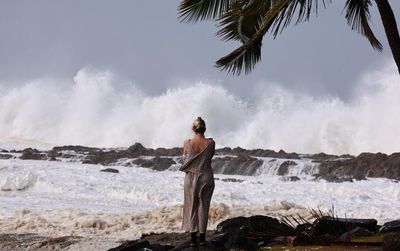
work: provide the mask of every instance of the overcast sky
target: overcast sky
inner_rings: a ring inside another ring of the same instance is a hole
[[[315,95],[335,95],[346,98],[360,74],[381,64],[391,56],[376,7],[372,7],[372,27],[384,46],[383,53],[373,51],[367,40],[348,28],[342,10],[345,0],[335,0],[327,10],[321,10],[318,18],[313,18],[311,22],[291,27],[275,40],[268,38],[264,38],[263,61],[252,74],[237,78],[220,71],[213,66],[216,59],[235,49],[238,44],[221,42],[215,35],[217,29],[214,23],[183,24],[177,18],[178,0],[83,0],[10,0],[0,2],[0,82],[4,85],[13,85],[29,80],[45,77],[72,79],[81,68],[89,66],[103,70],[111,70],[123,78],[133,82],[149,94],[157,94],[186,81],[207,80],[213,83],[219,82],[228,89],[238,95],[250,95],[254,85],[261,83],[275,82],[289,89]],[[400,1],[392,0],[391,3],[399,23],[400,15]]]

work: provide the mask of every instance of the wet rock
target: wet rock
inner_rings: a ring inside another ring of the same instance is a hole
[[[392,233],[388,233],[384,235],[382,246],[382,250],[385,251],[399,251],[400,249],[400,234],[399,232],[396,232]]]
[[[225,148],[220,148],[215,150],[215,154],[218,155],[232,155],[233,153],[232,154],[232,149],[229,147],[223,147]]]
[[[106,168],[104,169],[99,170],[102,172],[116,173],[119,173],[119,170],[114,168]]]
[[[163,148],[158,148],[154,150],[154,155],[159,156],[178,156],[183,155],[183,148],[176,147],[174,148],[169,149]]]
[[[119,159],[128,157],[130,156],[126,154],[126,151],[117,151],[113,150],[105,152],[105,151],[100,150],[100,151],[89,153],[82,162],[84,164],[96,164],[109,165],[114,163],[118,161]],[[135,157],[137,156],[132,156]]]
[[[46,154],[40,152],[36,149],[31,148],[27,148],[23,150],[22,151],[22,156],[21,154],[20,159],[27,160],[46,160],[48,158]]]
[[[329,175],[333,175],[339,177],[351,177],[357,180],[365,179],[365,177],[381,177],[393,179],[400,179],[400,153],[394,153],[390,155],[385,154],[381,153],[362,153],[356,157],[349,157],[345,159],[330,160],[322,161],[320,167],[319,166],[320,172],[319,174],[323,177]]]
[[[391,221],[384,224],[379,230],[380,233],[398,232],[400,232],[400,220],[394,220],[396,221]]]
[[[9,154],[0,154],[0,159],[9,159],[13,158],[13,155]]]
[[[151,170],[162,171],[168,169],[171,165],[176,164],[174,160],[172,158],[168,158],[157,156],[156,157],[148,159],[141,158],[135,159],[132,163],[137,165],[141,167],[148,168],[153,169]]]
[[[231,236],[239,235],[250,236],[254,237],[259,236],[257,238],[261,240],[269,240],[279,236],[289,236],[294,234],[294,229],[282,223],[278,220],[274,218],[266,216],[260,215],[248,217],[237,217],[226,220],[222,222],[217,225],[217,232],[221,232],[230,233]]]
[[[278,171],[278,175],[283,176],[287,174],[288,174],[289,168],[291,166],[296,166],[297,164],[296,162],[292,161],[285,161],[279,166]]]
[[[296,159],[300,159],[299,155],[296,153],[286,153],[285,151],[281,150],[278,152],[272,151],[274,150],[264,149],[253,149],[249,150],[238,147],[232,149],[229,147],[223,147],[225,148],[216,149],[216,154],[219,155],[241,155],[241,154],[258,157],[270,157],[275,158]]]
[[[340,240],[344,242],[348,242],[351,241],[352,238],[357,237],[366,237],[373,236],[374,234],[374,233],[364,228],[360,227],[357,227],[352,230],[344,233],[340,236]]]
[[[227,156],[223,157],[214,157],[212,164],[212,168],[214,173],[225,174],[229,174],[250,175],[254,175],[257,171],[262,165],[264,161],[248,156],[250,155],[241,154],[236,157]]]
[[[149,156],[154,154],[154,150],[153,149],[149,149],[145,148],[142,144],[138,143],[135,143],[135,144],[129,147],[128,150],[132,155],[139,156]]]
[[[82,146],[80,145],[68,145],[64,146],[59,146],[53,147],[52,151],[56,152],[67,151],[73,151],[77,153],[86,153],[100,151],[101,149],[99,148]]]
[[[335,160],[339,158],[337,155],[332,155],[321,152],[321,153],[309,155],[308,154],[307,158],[313,159],[314,162],[320,162],[328,160]]]
[[[5,251],[28,250],[65,250],[70,246],[80,241],[82,237],[74,236],[50,237],[46,237],[35,234],[0,234],[0,250]]]
[[[339,177],[335,175],[330,174],[326,175],[323,175],[319,174],[317,175],[316,176],[316,180],[320,180],[322,179],[327,181],[328,182],[335,183],[352,182],[353,182],[353,179],[350,177]]]
[[[143,250],[150,247],[150,243],[146,240],[135,240],[133,241],[127,241],[118,246],[114,248],[109,249],[108,251],[136,251]]]
[[[329,216],[325,216],[316,220],[313,224],[315,230],[318,235],[324,235],[326,234],[335,236],[339,236],[346,232],[350,231],[356,228],[356,227],[360,227],[368,230],[372,232],[376,232],[377,228],[377,221],[374,219],[354,219],[334,218]]]
[[[286,182],[295,182],[301,180],[298,176],[283,176],[285,177],[281,177],[280,180]]]
[[[221,179],[222,181],[227,182],[235,182],[242,183],[244,180],[232,178],[225,178]]]

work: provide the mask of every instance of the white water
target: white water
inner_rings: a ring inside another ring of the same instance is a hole
[[[159,172],[141,168],[116,166],[120,170],[119,174],[100,172],[103,166],[72,163],[11,159],[13,160],[0,160],[0,232],[14,232],[19,233],[32,232],[49,236],[72,235],[91,237],[104,237],[118,239],[132,239],[140,237],[141,233],[172,231],[180,231],[183,194],[183,173],[176,171]],[[312,181],[306,178],[296,182],[282,182],[278,176],[264,174],[258,176],[216,175],[216,185],[212,201],[209,229],[214,229],[217,223],[226,218],[241,215],[263,214],[276,217],[300,214],[308,218],[310,208],[328,211],[333,204],[338,216],[369,218],[376,218],[380,223],[397,218],[400,207],[400,195],[399,184],[385,179],[373,179],[351,183],[328,183],[324,181]],[[225,182],[224,178],[235,178],[243,182]]]
[[[12,144],[3,142],[13,142],[23,140],[61,145],[66,144],[78,144],[103,147],[126,146],[138,141],[149,147],[165,147],[180,146],[185,138],[190,136],[190,125],[195,117],[202,116],[208,124],[209,135],[214,137],[219,146],[239,146],[247,148],[265,148],[306,153],[324,152],[341,154],[346,153],[357,154],[364,151],[391,153],[400,150],[400,138],[396,136],[400,127],[399,111],[400,103],[400,79],[394,65],[387,65],[376,71],[366,74],[360,78],[359,90],[352,101],[348,102],[332,97],[321,99],[290,92],[276,86],[266,85],[259,90],[259,95],[250,101],[241,99],[222,87],[211,83],[197,83],[180,88],[170,89],[158,96],[147,96],[133,85],[122,83],[110,72],[100,72],[82,68],[71,83],[61,83],[49,80],[36,80],[11,89],[2,89],[0,96],[0,147],[10,148]]]

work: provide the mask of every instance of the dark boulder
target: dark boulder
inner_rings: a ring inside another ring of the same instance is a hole
[[[225,148],[220,148],[215,150],[216,155],[233,155],[232,150],[230,147],[223,147]]]
[[[250,156],[245,154],[241,154],[236,157],[227,156],[223,157],[217,157],[213,158],[212,164],[212,168],[214,173],[223,174],[229,174],[250,175],[254,175],[262,165],[263,161]]]
[[[244,180],[232,178],[222,178],[221,180],[225,182],[235,182],[242,183]]]
[[[78,145],[68,145],[64,146],[59,146],[53,147],[52,151],[56,152],[67,151],[73,151],[77,153],[86,153],[100,151],[101,149],[99,148],[89,147]]]
[[[174,160],[171,158],[162,157],[158,156],[153,157],[155,158],[146,159],[142,158],[138,158],[133,161],[132,162],[132,163],[141,167],[148,168],[158,171],[163,171],[169,168],[171,165],[176,164]]]
[[[383,225],[379,230],[380,233],[398,232],[400,232],[400,220],[396,220],[394,221],[388,222]]]
[[[399,251],[400,249],[400,233],[398,232],[394,232],[392,233],[388,233],[384,235],[382,246],[382,250],[385,251]]]
[[[309,155],[307,155],[307,159],[308,158],[313,160],[313,162],[320,162],[330,160],[335,160],[339,159],[339,156],[335,155],[328,154],[321,152],[321,153]]]
[[[99,170],[102,172],[116,173],[119,173],[119,170],[114,168],[106,168],[104,169]]]
[[[9,159],[13,158],[13,155],[9,154],[0,154],[0,159]]]
[[[138,156],[147,156],[155,154],[153,149],[149,149],[145,148],[142,144],[138,143],[133,144],[135,145],[130,146],[127,150],[128,151],[133,155]]]
[[[352,230],[344,233],[341,235],[339,239],[344,242],[349,242],[355,237],[366,237],[373,236],[374,234],[374,233],[364,228],[360,227],[357,227]]]
[[[317,181],[322,179],[328,181],[326,182],[335,183],[352,182],[353,182],[353,179],[350,177],[339,177],[335,175],[330,174],[326,175],[323,175],[319,174],[315,176]]]
[[[170,149],[162,148],[158,148],[154,150],[154,155],[159,156],[178,156],[183,155],[183,148],[175,147]]]
[[[296,166],[297,164],[296,162],[292,161],[285,161],[279,166],[278,171],[278,175],[283,176],[287,174],[288,174],[289,170],[289,167],[292,166]]]
[[[365,177],[381,177],[393,179],[400,179],[400,153],[394,153],[390,155],[382,153],[362,153],[356,157],[348,156],[345,158],[339,158],[335,160],[326,160],[322,161],[319,168],[320,172],[319,175],[323,177],[326,176],[331,175],[339,177],[352,177],[353,179],[360,180],[365,179]]]
[[[125,151],[116,151],[118,150],[105,151],[99,150],[101,151],[92,152],[88,154],[82,162],[84,164],[96,164],[109,165],[114,163],[118,161],[119,159],[123,158],[132,157]]]
[[[222,222],[217,225],[217,232],[224,232],[229,233],[233,236],[238,234],[240,235],[251,236],[256,239],[269,240],[279,236],[289,236],[294,234],[295,230],[287,225],[274,218],[266,216],[260,215],[248,217],[237,217],[226,220]]]
[[[46,154],[42,153],[36,149],[31,148],[27,148],[23,150],[22,151],[22,156],[21,154],[20,159],[27,160],[46,160],[48,158]]]
[[[368,230],[372,232],[376,232],[377,228],[377,221],[374,219],[354,219],[336,218],[328,216],[324,216],[316,220],[313,224],[316,233],[321,236],[326,234],[334,236],[339,236],[346,232],[351,231],[357,227],[360,227]]]
[[[295,182],[301,180],[298,176],[283,176],[285,177],[281,177],[280,180],[286,182]]]
[[[150,244],[147,240],[135,240],[133,241],[127,241],[118,246],[114,248],[109,249],[108,251],[137,251],[145,249],[143,248],[147,248],[151,245]]]
[[[232,149],[229,147],[223,147],[225,148],[216,149],[216,154],[219,155],[240,155],[242,154],[251,156],[262,157],[282,158],[289,159],[300,159],[299,155],[296,153],[286,153],[285,151],[281,150],[278,152],[272,151],[274,150],[264,149],[251,149],[249,150],[238,147]]]

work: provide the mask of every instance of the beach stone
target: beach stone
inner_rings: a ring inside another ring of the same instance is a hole
[[[353,182],[353,179],[350,177],[339,177],[335,175],[329,175],[323,176],[317,175],[317,179],[323,179],[327,181],[328,182],[335,183],[352,182]]]
[[[286,182],[295,182],[301,180],[298,176],[283,176],[285,177],[281,177],[280,180]]]
[[[398,232],[400,232],[400,220],[394,220],[396,221],[391,221],[384,224],[383,225],[379,230],[380,233]]]
[[[9,154],[0,154],[0,159],[9,159],[13,158],[13,155]]]
[[[242,183],[244,180],[232,178],[222,178],[221,180],[225,182],[235,182]]]
[[[99,170],[102,172],[116,173],[119,173],[119,170],[114,168],[106,168],[104,169]]]
[[[109,249],[108,251],[137,251],[145,249],[143,248],[148,248],[150,247],[150,243],[146,240],[135,240],[133,241],[127,241],[118,246],[114,248]]]
[[[256,215],[249,217],[237,217],[225,220],[217,225],[217,232],[238,233],[246,231],[246,235],[257,235],[257,233],[262,233],[263,238],[268,238],[272,239],[278,236],[285,236],[293,234],[295,230],[282,223],[278,220],[274,218],[266,216],[260,215]]]
[[[346,232],[353,230],[357,227],[361,227],[370,231],[374,233],[377,229],[377,221],[374,219],[354,219],[336,218],[328,216],[324,216],[314,221],[313,225],[315,230],[318,235],[324,235],[326,234],[335,236],[339,236]]]

